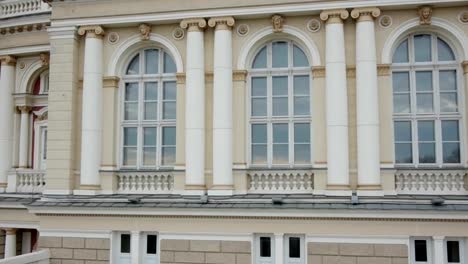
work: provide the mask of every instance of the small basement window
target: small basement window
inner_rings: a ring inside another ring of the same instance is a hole
[[[274,264],[275,262],[274,240],[273,235],[262,235],[264,234],[256,236],[255,241],[255,253],[256,259],[255,263],[270,264]]]
[[[432,263],[432,243],[430,238],[426,238],[422,237],[423,238],[415,238],[411,239],[411,264],[427,264]]]
[[[458,240],[452,239],[450,239],[446,241],[446,250],[447,262],[450,263],[463,263],[462,255],[462,243]]]
[[[300,235],[285,235],[284,238],[284,263],[287,264],[301,264],[305,263],[305,249],[304,236]]]

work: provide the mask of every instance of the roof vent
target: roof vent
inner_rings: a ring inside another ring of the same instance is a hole
[[[141,203],[141,199],[137,197],[133,198],[128,198],[128,202],[132,204],[137,204]]]
[[[444,205],[445,201],[444,199],[439,197],[440,198],[434,198],[431,200],[431,204],[435,206],[440,206]]]
[[[272,200],[272,204],[276,205],[280,205],[283,204],[283,200],[282,197],[273,197]]]

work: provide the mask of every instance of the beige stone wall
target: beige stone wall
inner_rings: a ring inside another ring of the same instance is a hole
[[[251,243],[246,241],[234,241],[182,240],[161,240],[161,255],[160,262],[161,264],[178,263],[207,263],[230,264],[251,264]]]
[[[404,245],[374,244],[358,244],[336,243],[308,243],[307,247],[308,249],[308,263],[313,264],[330,264],[334,263],[347,264],[408,264],[408,247]]]
[[[50,260],[50,264],[65,264],[69,263],[92,264],[102,264],[109,263],[110,255],[110,239],[93,238],[59,237],[39,237],[39,249],[49,249],[51,257]]]

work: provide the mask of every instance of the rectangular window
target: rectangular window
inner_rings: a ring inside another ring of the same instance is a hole
[[[137,128],[135,127],[124,127],[123,133],[124,131],[123,139],[124,137],[123,144],[123,165],[126,166],[135,166],[137,162]]]
[[[311,162],[310,147],[311,149],[310,142],[310,123],[295,123],[294,126],[294,164],[308,164]]]
[[[120,253],[130,253],[131,245],[131,238],[130,234],[121,234],[120,237]]]
[[[289,145],[289,141],[288,134],[289,136],[288,128],[288,124],[273,124],[273,163],[276,164],[288,164],[289,162],[289,149],[288,151]]]
[[[433,92],[432,71],[417,71],[416,74],[416,97],[417,113],[434,113],[433,98]]]
[[[447,259],[448,263],[461,263],[460,256],[460,245],[459,241],[446,241],[447,251]]]
[[[394,124],[395,149],[395,159],[396,163],[412,163],[413,161],[412,146],[411,121],[395,121]]]
[[[300,237],[289,237],[289,249],[288,247],[289,253],[289,258],[301,258],[301,241]]]
[[[259,239],[260,243],[259,248],[260,253],[260,257],[268,257],[268,258],[272,256],[271,243],[271,237],[260,237]]]
[[[125,89],[124,102],[124,120],[138,120],[138,106],[139,90],[138,83],[126,83]]]
[[[158,88],[158,83],[156,82],[146,82],[144,88],[144,120],[157,120],[157,112]]]
[[[310,87],[309,82],[309,77],[310,76],[307,75],[303,76],[294,76],[294,81],[293,85],[294,89],[293,94],[294,92],[294,115],[297,116],[306,115],[310,115],[309,88]]]
[[[144,127],[143,130],[143,165],[146,166],[152,166],[156,165],[156,150],[157,132],[157,128],[155,127]]]
[[[176,82],[164,82],[163,91],[163,119],[167,120],[176,119],[176,95],[177,91],[176,86]]]
[[[147,237],[146,244],[147,242],[146,249],[146,254],[157,254],[157,236],[155,235],[147,235]]]
[[[444,113],[458,112],[458,102],[457,89],[456,70],[445,70],[439,72],[439,79],[440,101],[440,111]]]
[[[251,85],[251,101],[252,99],[251,106],[251,115],[254,117],[262,117],[267,116],[267,78],[265,77],[253,77],[251,80],[252,84]]]
[[[272,115],[275,116],[287,116],[288,114],[288,76],[273,76],[272,79]]]
[[[410,94],[410,83],[409,72],[394,72],[392,76],[393,86],[393,97],[394,113],[411,113]]]
[[[415,261],[418,262],[427,262],[428,260],[427,241],[425,240],[414,240],[414,249]]]

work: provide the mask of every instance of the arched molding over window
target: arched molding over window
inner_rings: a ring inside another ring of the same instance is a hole
[[[321,64],[320,53],[314,41],[303,31],[291,26],[285,25],[284,24],[282,33],[275,33],[271,27],[267,27],[258,31],[247,40],[241,49],[239,55],[237,65],[237,69],[242,70],[250,68],[253,58],[260,48],[270,41],[277,39],[289,39],[294,41],[304,48],[304,51],[308,59],[312,66],[320,66]]]
[[[32,90],[34,83],[38,77],[45,72],[48,68],[48,66],[43,66],[41,61],[39,60],[30,65],[26,68],[24,73],[21,78],[20,77],[18,88],[19,86],[19,93],[32,93]]]
[[[118,48],[114,52],[111,57],[107,73],[108,76],[120,76],[124,71],[127,65],[130,60],[139,50],[153,47],[158,48],[162,48],[168,52],[172,57],[176,65],[177,72],[184,72],[183,62],[182,57],[176,46],[170,41],[162,35],[151,33],[148,41],[141,41],[141,35],[135,35],[122,42]]]
[[[391,64],[394,52],[400,42],[410,34],[418,32],[422,32],[433,33],[443,37],[454,50],[454,51],[458,56],[459,61],[464,61],[468,60],[468,37],[462,30],[452,23],[441,18],[433,17],[431,26],[421,26],[419,22],[419,18],[415,18],[407,21],[391,32],[384,45],[382,51],[381,64]]]

